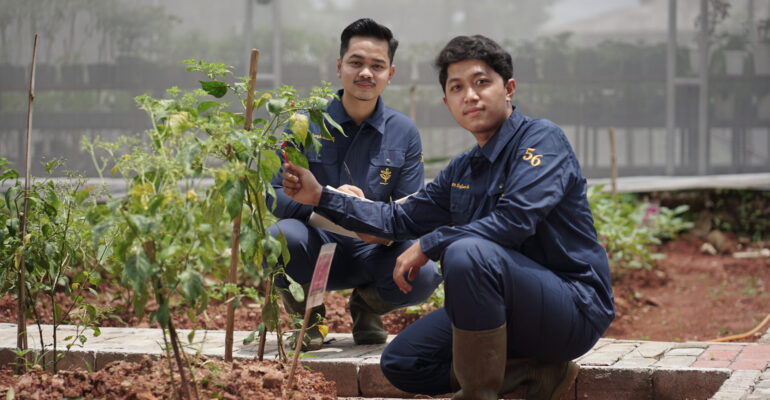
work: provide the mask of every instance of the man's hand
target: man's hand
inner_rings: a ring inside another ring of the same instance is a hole
[[[430,260],[422,251],[418,240],[397,258],[395,267],[393,271],[393,277],[394,281],[403,293],[407,293],[412,290],[412,287],[406,280],[414,280],[420,268],[421,268]],[[408,273],[405,280],[404,275]]]
[[[393,241],[386,239],[382,238],[372,235],[361,233],[356,232],[359,239],[368,244],[372,244],[387,245]],[[355,186],[346,184],[337,188],[337,190],[350,195],[360,198],[365,199],[365,196],[362,190]]]
[[[315,206],[319,203],[323,188],[317,181],[310,171],[299,166],[289,163],[283,163],[284,172],[282,174],[282,185],[285,194],[295,201],[304,204]]]

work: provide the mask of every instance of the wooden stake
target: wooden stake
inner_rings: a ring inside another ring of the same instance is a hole
[[[611,192],[613,196],[617,193],[617,178],[618,174],[617,165],[617,158],[616,139],[614,127],[610,127],[609,130],[610,147],[611,157]]]
[[[244,130],[251,130],[252,126],[254,95],[259,54],[259,50],[252,48],[250,60],[249,82],[247,95],[246,110],[244,126]],[[239,255],[239,243],[241,224],[241,212],[235,218],[233,222],[231,249],[231,258],[228,283],[237,284],[237,267]],[[231,294],[228,293],[226,304],[228,304],[226,326],[225,349],[224,358],[226,362],[232,362],[235,309],[235,303]]]
[[[311,307],[306,307],[305,313],[302,326],[298,337],[296,341],[293,358],[287,385],[287,390],[292,390],[293,381],[302,345],[310,317],[312,309]]]
[[[36,60],[38,41],[38,34],[35,34],[34,38],[32,60],[30,70],[27,122],[26,133],[24,194],[23,210],[20,216],[22,246],[24,246],[24,239],[26,235],[26,224],[29,202],[29,194],[31,179],[31,162],[30,157],[32,134],[32,122],[35,81]],[[22,253],[18,271],[18,303],[17,326],[17,349],[24,350],[28,348],[26,327],[27,323],[26,318],[26,270],[25,259]],[[26,370],[24,363],[20,363],[17,367],[17,372],[22,373]]]

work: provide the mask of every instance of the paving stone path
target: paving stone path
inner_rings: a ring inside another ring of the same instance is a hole
[[[687,342],[681,343],[601,339],[591,351],[576,361],[582,366],[579,376],[569,395],[570,399],[687,399],[749,400],[770,399],[770,344],[754,343],[727,343]],[[325,374],[326,378],[336,382],[339,397],[348,399],[372,398],[408,398],[412,396],[393,387],[383,376],[379,367],[379,358],[384,345],[355,346],[349,334],[329,334],[331,342],[321,350],[307,353],[301,360],[304,365]],[[94,337],[87,333],[88,341],[81,347],[75,347],[60,363],[60,368],[100,368],[114,360],[136,360],[146,355],[157,356],[161,354],[162,332],[157,329],[103,328],[100,336]],[[224,350],[224,331],[196,331],[188,350],[212,357],[222,357]],[[6,364],[14,358],[10,350],[16,346],[16,324],[0,324],[0,363]],[[257,356],[257,344],[242,345],[248,332],[238,330],[235,334],[234,358],[251,359]],[[269,335],[266,345],[265,359],[275,359],[277,352],[275,336]],[[39,335],[36,327],[31,326],[28,334],[30,347],[39,350]],[[74,333],[74,326],[60,327],[58,337],[62,338]],[[43,326],[43,336],[50,342],[51,326]],[[189,330],[180,330],[180,337],[186,340]],[[512,393],[505,398],[516,398],[522,393]]]

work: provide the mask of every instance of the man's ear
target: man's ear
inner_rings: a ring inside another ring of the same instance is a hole
[[[390,81],[394,76],[396,72],[396,67],[395,65],[391,65],[389,69],[389,74],[388,83],[390,83]]]
[[[444,104],[448,107],[447,97],[444,95],[443,97],[442,95],[442,100]]]
[[[341,79],[341,74],[342,58],[338,58],[336,64],[336,71],[337,77]]]
[[[516,89],[516,83],[515,79],[511,78],[505,83],[506,95],[506,100],[510,102],[514,96]]]

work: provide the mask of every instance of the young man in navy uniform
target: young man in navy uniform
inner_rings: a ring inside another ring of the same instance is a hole
[[[615,316],[607,254],[597,240],[579,163],[561,129],[551,121],[528,118],[510,103],[516,90],[511,56],[492,40],[478,35],[452,38],[436,59],[445,103],[457,122],[475,136],[478,145],[453,159],[437,178],[402,204],[367,202],[320,186],[308,171],[286,163],[283,182],[286,193],[297,201],[315,206],[315,211],[352,230],[397,240],[421,238],[398,258],[392,276],[404,293],[414,289],[410,282],[429,260],[441,260],[445,289],[445,307],[421,318],[398,335],[382,354],[381,366],[385,375],[395,386],[405,391],[432,395],[455,391],[454,399],[495,399],[521,385],[527,385],[527,399],[557,399],[567,391],[578,373],[578,366],[571,360],[587,352],[599,339]]]
[[[326,124],[335,141],[324,141],[319,153],[310,150],[306,153],[312,172],[321,183],[335,187],[345,184],[359,186],[366,198],[381,201],[395,200],[414,193],[424,185],[424,175],[420,135],[413,122],[404,115],[384,105],[380,95],[389,84],[395,72],[393,60],[398,43],[388,28],[370,19],[358,19],[344,29],[341,35],[340,57],[337,61],[337,74],[344,88],[338,92],[340,100],[333,100],[327,108],[330,115],[344,130],[344,135]],[[307,223],[313,207],[294,202],[279,189],[281,179],[278,175],[274,181],[277,195],[275,215],[282,219],[269,229],[274,236],[281,231],[286,237],[291,257],[284,270],[293,279],[303,285],[309,284],[321,245],[331,242],[337,243],[327,287],[332,290],[353,288],[349,303],[353,324],[353,336],[356,344],[382,344],[387,337],[380,315],[398,308],[421,303],[427,299],[441,280],[436,265],[430,262],[416,278],[415,290],[409,293],[401,292],[391,278],[396,257],[411,245],[412,241],[402,241],[387,245],[387,241],[372,237],[352,238],[318,229]],[[315,350],[321,348],[325,334],[321,326],[315,325],[308,331],[303,350]],[[286,291],[281,292],[287,312],[304,315],[304,303],[298,302]],[[314,309],[312,323],[325,314],[324,306]],[[311,126],[312,133],[318,135],[319,126]],[[289,283],[282,279],[277,285],[286,287]]]

